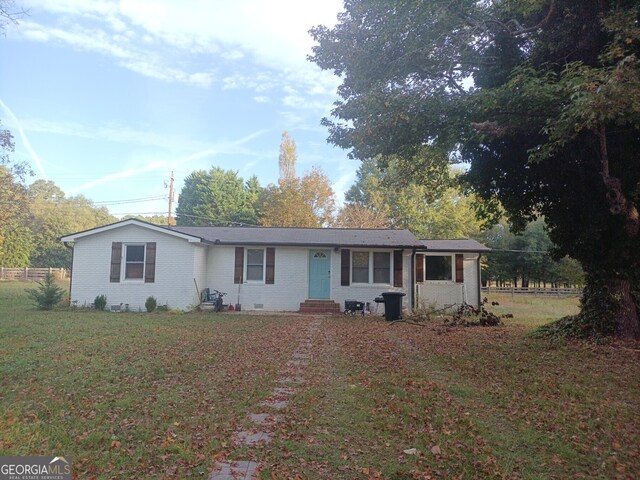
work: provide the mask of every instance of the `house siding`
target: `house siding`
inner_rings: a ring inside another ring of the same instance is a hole
[[[203,245],[195,244],[197,245],[192,245],[194,252],[194,264],[193,269],[195,282],[193,289],[195,295],[196,284],[199,292],[201,292],[207,285],[207,263],[209,249]]]
[[[403,263],[402,277],[403,281],[403,287],[393,287],[393,267],[391,268],[390,277],[390,283],[386,284],[364,284],[352,283],[348,286],[341,286],[340,281],[340,272],[341,262],[339,253],[333,253],[332,258],[332,292],[331,299],[339,303],[343,309],[345,300],[355,300],[367,303],[370,303],[370,307],[373,311],[377,310],[380,314],[384,313],[384,304],[377,305],[374,301],[375,297],[380,297],[382,292],[403,292],[407,294],[402,299],[403,309],[410,309],[411,301],[411,258],[412,252],[409,250],[405,250],[402,255]],[[390,252],[393,259],[393,249],[375,249],[357,248],[350,251]]]
[[[239,285],[234,283],[235,245],[233,246],[211,246],[207,258],[207,287],[226,292],[225,303],[236,304],[239,300],[242,310],[249,311],[255,310],[276,311],[298,311],[302,302],[309,298],[309,251],[314,249],[303,247],[275,247],[275,284],[267,284],[260,282],[245,282]],[[340,277],[340,254],[333,249],[317,248],[330,253],[331,262],[330,299],[340,304],[343,309],[345,300],[352,299],[370,303],[375,308],[374,298],[386,291],[398,291],[409,292],[411,281],[411,251],[403,251],[403,288],[394,287],[390,284],[352,284],[348,286],[341,286]],[[402,300],[406,309],[411,304],[409,294]],[[367,251],[387,251],[393,254],[393,250],[371,249]],[[391,280],[394,275],[391,270]],[[380,313],[384,312],[381,306]]]
[[[242,310],[295,311],[299,310],[299,303],[307,298],[307,274],[308,268],[307,261],[308,249],[285,247],[275,247],[275,276],[273,285],[262,282],[249,282],[245,281],[241,284],[234,284],[235,246],[212,246],[209,250],[207,262],[207,287],[221,291],[226,292],[225,303],[233,304],[240,303]],[[262,247],[247,247],[251,248],[264,248]]]
[[[453,273],[451,281],[425,281],[417,284],[417,305],[422,308],[427,308],[432,306],[436,308],[442,308],[466,303],[477,307],[479,305],[478,286],[477,253],[463,253],[463,268],[464,282],[460,283],[455,283],[455,272]],[[455,252],[440,252],[434,255],[449,255],[455,258]]]
[[[73,282],[70,300],[80,307],[91,305],[97,295],[107,295],[107,309],[112,305],[128,304],[131,310],[144,310],[145,299],[154,295],[159,305],[167,305],[171,308],[185,309],[198,302],[193,280],[196,276],[195,265],[196,255],[206,255],[206,250],[198,248],[182,239],[134,225],[127,225],[122,227],[78,239],[74,246],[73,269]],[[130,281],[125,280],[115,283],[109,282],[112,242],[139,243],[156,242],[156,260],[155,279],[153,283],[145,283],[144,280]]]

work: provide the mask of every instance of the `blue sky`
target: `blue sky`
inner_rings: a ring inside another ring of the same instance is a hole
[[[235,170],[245,179],[256,173],[262,185],[277,182],[279,148],[282,132],[286,130],[297,143],[299,175],[319,164],[328,175],[340,200],[354,179],[358,163],[347,159],[347,152],[327,144],[328,131],[319,124],[322,117],[329,115],[340,80],[306,60],[313,42],[307,31],[317,24],[332,26],[342,6],[341,0],[16,0],[16,4],[29,12],[15,25],[9,25],[0,41],[3,73],[0,77],[0,121],[13,132],[17,146],[13,159],[29,161],[38,177],[55,182],[68,195],[82,194],[100,205],[106,205],[114,215],[167,212],[168,192],[164,185],[174,170],[177,193],[189,172],[214,166]],[[145,202],[113,203],[144,198],[156,198]]]

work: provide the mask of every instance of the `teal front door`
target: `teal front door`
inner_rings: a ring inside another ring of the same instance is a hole
[[[311,250],[309,253],[309,299],[330,299],[330,250]]]

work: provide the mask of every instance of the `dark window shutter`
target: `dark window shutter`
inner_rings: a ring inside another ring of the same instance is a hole
[[[350,286],[350,249],[341,249],[341,286]]]
[[[393,267],[394,273],[393,277],[394,287],[403,287],[403,259],[402,250],[394,250],[393,256],[394,260],[394,265]]]
[[[455,279],[456,283],[464,283],[463,254],[456,254],[455,257]]]
[[[416,282],[424,282],[425,277],[424,274],[424,255],[422,254],[416,254],[415,259],[416,264],[415,267]]]
[[[156,253],[156,242],[147,242],[146,245],[145,273],[145,283],[155,283],[155,275]]]
[[[244,247],[235,247],[235,256],[234,279],[234,284],[241,284],[243,281],[244,257]]]
[[[275,278],[275,248],[270,247],[266,249],[266,260],[265,283],[267,284],[274,284]]]
[[[112,242],[111,262],[110,273],[110,282],[115,283],[120,282],[121,271],[122,251],[122,242]]]

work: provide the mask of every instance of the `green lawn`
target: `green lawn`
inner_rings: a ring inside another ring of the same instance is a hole
[[[544,319],[571,308],[565,303],[519,306],[518,315],[504,327],[447,329],[387,323],[377,317],[327,317],[312,346],[312,357],[304,372],[306,382],[297,389],[272,432],[273,442],[252,447],[234,445],[233,433],[250,426],[246,415],[260,411],[259,402],[268,396],[307,329],[310,319],[296,316],[254,316],[242,314],[119,314],[83,311],[37,312],[23,295],[24,283],[0,283],[0,455],[72,455],[77,478],[104,478],[193,477],[206,478],[218,459],[259,461],[262,478],[640,478],[640,393],[638,351],[631,346],[551,342],[527,337],[525,333]]]
[[[579,310],[579,297],[565,297],[543,296],[496,294],[487,296],[489,303],[496,302],[500,305],[494,306],[486,306],[489,310],[497,314],[511,313],[513,318],[503,320],[506,325],[513,325],[522,326],[528,328],[540,326],[562,317],[577,314]]]

